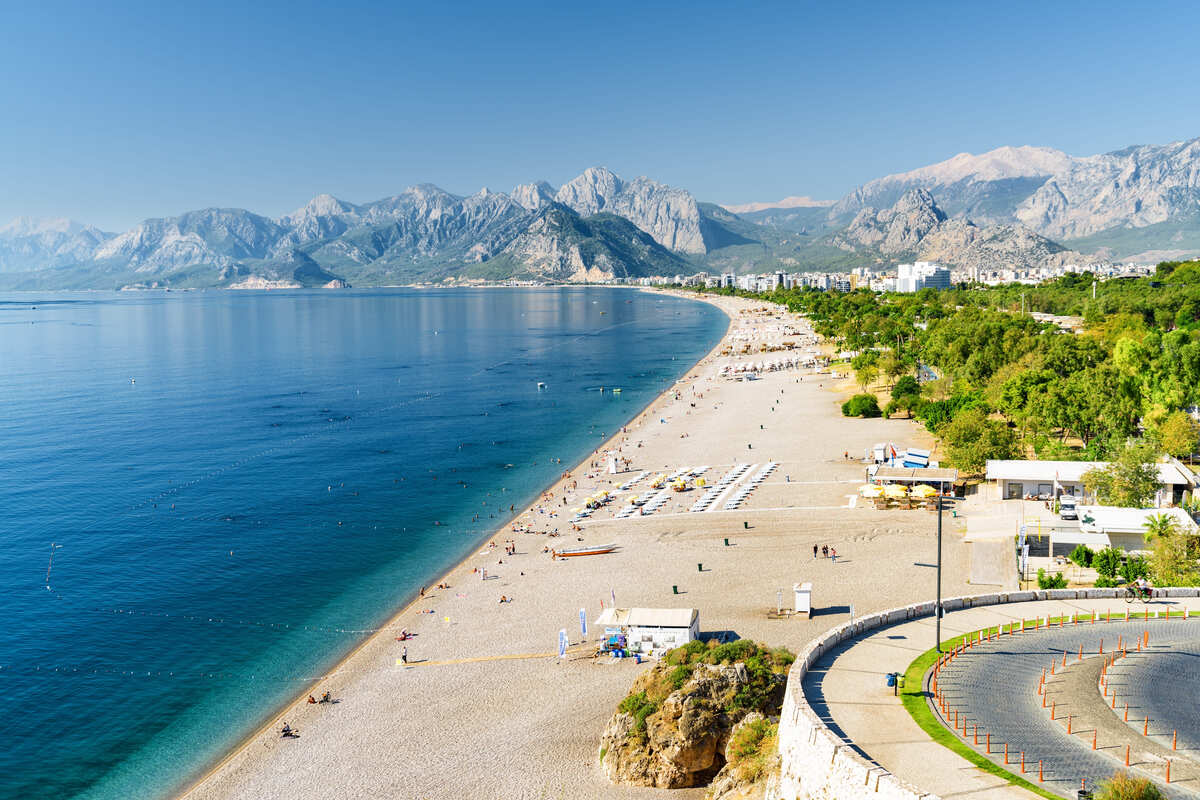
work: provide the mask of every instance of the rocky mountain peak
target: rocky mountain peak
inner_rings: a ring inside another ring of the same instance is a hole
[[[555,201],[555,191],[551,185],[545,181],[537,181],[516,186],[511,195],[513,200],[528,210],[536,211]]]

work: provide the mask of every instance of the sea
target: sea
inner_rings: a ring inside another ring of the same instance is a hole
[[[177,793],[337,662],[417,593],[457,562],[680,377],[720,339],[729,320],[709,304],[618,287],[0,294],[0,734],[0,797],[163,798]]]

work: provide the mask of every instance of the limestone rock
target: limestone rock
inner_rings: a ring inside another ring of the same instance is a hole
[[[601,735],[602,769],[612,782],[663,788],[682,788],[706,785],[726,763],[726,747],[732,730],[747,715],[748,711],[733,708],[730,700],[750,681],[745,666],[739,663],[730,665],[697,664],[691,676],[683,686],[669,695],[657,711],[646,718],[644,732],[639,732],[633,714],[617,711]],[[779,674],[778,680],[781,693],[785,678]],[[646,673],[639,681],[652,679],[652,673]]]

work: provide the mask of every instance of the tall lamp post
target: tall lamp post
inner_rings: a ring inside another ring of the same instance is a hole
[[[938,653],[942,653],[941,644],[941,628],[942,608],[941,604],[942,588],[942,523],[943,497],[939,490],[937,498],[937,567],[935,613],[936,625],[936,640],[935,645]]]

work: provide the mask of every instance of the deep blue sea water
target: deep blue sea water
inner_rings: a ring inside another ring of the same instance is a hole
[[[722,313],[705,304],[617,289],[423,290],[0,295],[0,699],[0,797],[157,798],[178,790],[388,618],[422,585],[456,562],[567,468],[582,458],[710,349],[728,325]],[[597,389],[622,386],[621,396]]]

